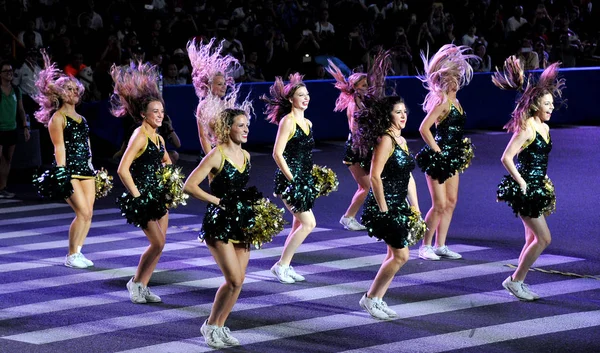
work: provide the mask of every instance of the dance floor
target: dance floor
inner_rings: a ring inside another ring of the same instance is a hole
[[[600,166],[596,150],[600,144],[600,127],[570,127],[552,130],[553,145],[548,173],[556,186],[557,212],[547,219],[554,240],[528,274],[527,281],[543,299],[529,303],[517,301],[502,288],[501,283],[514,269],[523,241],[522,223],[505,204],[495,202],[495,188],[505,172],[499,160],[510,135],[498,132],[471,132],[476,155],[471,167],[461,176],[458,206],[449,233],[448,245],[465,257],[460,260],[423,261],[417,257],[417,246],[411,248],[411,258],[395,277],[385,299],[400,316],[392,321],[377,321],[361,310],[358,301],[369,286],[385,254],[385,245],[361,232],[345,231],[338,223],[356,187],[342,160],[343,142],[321,142],[315,148],[314,163],[333,167],[340,180],[339,192],[317,200],[314,210],[318,226],[296,253],[293,264],[297,272],[306,276],[306,282],[284,285],[273,279],[269,269],[280,255],[289,227],[261,250],[253,250],[241,296],[226,324],[243,345],[228,350],[236,352],[593,352],[600,352],[600,287],[599,232]],[[171,212],[166,247],[149,286],[164,300],[161,304],[136,305],[130,302],[125,285],[133,274],[147,242],[141,230],[125,223],[113,201],[123,189],[119,181],[111,196],[97,201],[93,223],[83,251],[96,265],[83,271],[62,266],[67,247],[67,230],[74,214],[66,203],[39,202],[25,179],[20,186],[14,177],[11,185],[18,194],[14,200],[0,200],[0,352],[129,352],[208,352],[199,328],[209,313],[214,294],[223,279],[206,246],[195,239],[206,206],[195,199]],[[251,184],[270,195],[274,166],[268,146],[252,148]],[[421,210],[427,212],[431,203],[422,172],[415,170]],[[116,178],[115,163],[96,161],[96,167],[106,166]],[[181,163],[187,175],[194,167],[193,156]],[[409,138],[409,147],[416,153],[423,141]]]

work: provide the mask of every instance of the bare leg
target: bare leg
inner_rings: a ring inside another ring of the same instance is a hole
[[[294,218],[292,230],[286,239],[283,252],[279,261],[279,265],[289,265],[297,249],[316,226],[316,221],[312,210],[299,213],[294,213]],[[289,206],[286,203],[286,205],[289,210]]]
[[[394,277],[399,270],[409,259],[409,250],[407,247],[400,249],[393,248],[388,245],[388,248],[386,258],[382,264],[367,294],[367,297],[372,298],[374,297],[381,298],[385,295]]]
[[[93,207],[95,199],[95,179],[90,179],[82,180],[72,179],[71,182],[74,192],[66,201],[75,212],[75,217],[70,226],[69,231],[69,256],[78,252],[78,247],[82,247],[90,229],[93,213]]]
[[[512,276],[513,281],[524,281],[528,271],[543,251],[551,242],[551,235],[544,216],[536,218],[521,217],[527,228],[532,232],[535,238],[522,254],[519,263],[518,267]]]
[[[525,253],[527,249],[535,239],[535,237],[532,231],[531,230],[523,220],[523,222],[525,233],[525,243],[521,251],[519,258],[519,262],[520,264],[522,260]]]
[[[430,193],[432,202],[432,206],[425,216],[425,221],[428,228],[424,236],[422,244],[428,246],[432,245],[433,237],[440,223],[446,207],[446,183],[441,184],[436,180],[427,175],[426,176],[427,183]]]
[[[356,163],[349,166],[348,168],[357,184],[358,187],[347,210],[344,215],[344,217],[353,217],[355,218],[360,208],[364,203],[369,191],[370,187],[370,183],[369,174],[358,164]]]
[[[207,322],[210,325],[224,326],[227,319],[239,297],[244,279],[250,255],[250,253],[245,247],[235,246],[230,242],[227,244],[221,241],[209,241],[207,244],[216,262],[219,266],[225,278],[225,282],[218,289],[212,306],[210,315]]]
[[[146,287],[159,260],[166,242],[166,226],[168,222],[168,212],[160,219],[156,221],[152,221],[148,222],[147,227],[143,230],[150,243],[150,244],[143,254],[141,255],[135,277],[132,282],[140,282]]]
[[[436,231],[436,239],[435,243],[436,247],[442,247],[446,245],[446,239],[448,231],[457,202],[459,181],[459,175],[457,174],[452,177],[448,179],[444,182],[445,192],[445,206]]]

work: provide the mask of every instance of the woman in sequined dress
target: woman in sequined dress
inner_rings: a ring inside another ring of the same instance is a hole
[[[164,248],[168,223],[168,212],[163,197],[165,192],[159,183],[157,173],[164,164],[171,164],[163,139],[156,130],[162,125],[164,114],[164,105],[161,94],[156,83],[156,70],[148,64],[140,64],[135,67],[112,67],[111,73],[114,83],[114,92],[111,112],[114,116],[122,117],[128,114],[142,124],[133,132],[119,165],[117,172],[122,182],[128,191],[117,199],[117,203],[128,222],[142,228],[150,243],[141,257],[135,274],[127,284],[131,302],[140,304],[161,302],[161,298],[150,291],[148,284]]]
[[[356,220],[356,215],[366,199],[370,187],[368,172],[361,165],[361,160],[356,152],[352,149],[352,139],[354,124],[353,114],[358,110],[357,106],[361,105],[360,98],[367,93],[368,85],[366,73],[355,73],[351,75],[346,79],[343,75],[338,67],[330,61],[327,70],[336,80],[335,86],[340,90],[340,94],[336,101],[334,111],[346,111],[350,131],[345,146],[345,153],[343,162],[347,167],[357,184],[357,189],[348,208],[339,221],[347,230],[357,231],[367,229]]]
[[[370,172],[371,189],[367,197],[361,221],[367,228],[369,236],[385,241],[387,248],[387,254],[369,290],[360,300],[359,305],[375,318],[384,320],[397,317],[396,312],[389,308],[383,298],[394,276],[409,259],[409,246],[416,242],[415,234],[411,234],[411,217],[416,217],[421,223],[415,182],[411,172],[415,167],[414,157],[409,153],[406,141],[401,135],[401,130],[405,127],[407,119],[407,110],[403,99],[396,95],[377,99],[368,97],[365,100],[365,107],[355,116],[358,134],[354,136],[354,147],[363,156],[369,153],[371,146],[375,146],[373,153]]]
[[[225,323],[240,294],[250,255],[249,244],[246,239],[241,225],[228,219],[228,206],[223,202],[228,196],[245,188],[250,176],[250,154],[241,147],[247,140],[249,129],[249,116],[246,111],[239,109],[224,109],[215,121],[214,132],[218,141],[217,146],[211,150],[186,180],[185,191],[192,196],[208,203],[200,237],[206,244],[225,277],[225,282],[218,288],[209,316],[202,326],[201,331],[206,343],[213,348],[223,348],[227,346],[239,345],[239,341],[233,337]],[[198,186],[210,175],[210,194]]]
[[[530,301],[539,299],[539,295],[532,291],[524,281],[529,270],[534,263],[551,241],[551,235],[545,217],[554,211],[556,199],[552,182],[547,176],[548,156],[552,148],[552,141],[547,123],[554,109],[554,97],[560,97],[564,86],[564,79],[557,79],[559,63],[555,63],[546,68],[536,83],[530,80],[525,88],[523,70],[517,58],[509,57],[505,62],[503,74],[497,71],[493,77],[494,84],[502,89],[512,89],[522,91],[510,121],[503,127],[513,134],[502,156],[502,162],[509,174],[504,177],[498,187],[497,200],[506,202],[521,219],[525,230],[525,243],[520,253],[518,266],[512,275],[505,279],[501,285],[521,301]],[[513,163],[516,155],[518,164]]]
[[[278,76],[270,90],[270,96],[261,96],[267,106],[267,115],[270,122],[279,125],[273,152],[273,157],[278,167],[275,174],[274,194],[281,197],[288,210],[293,214],[293,221],[292,228],[286,240],[282,254],[279,260],[272,266],[271,271],[281,283],[293,283],[306,280],[303,276],[297,274],[290,264],[296,250],[317,225],[312,209],[316,195],[312,173],[313,164],[312,151],[314,144],[312,129],[312,122],[304,116],[310,100],[309,94],[300,74],[297,73],[290,75],[290,82],[285,86],[282,79]]]
[[[195,90],[199,100],[196,112],[197,125],[201,149],[201,158],[211,151],[216,142],[211,127],[220,112],[227,108],[233,108],[236,100],[238,87],[234,86],[234,79],[228,74],[240,65],[237,59],[229,55],[222,56],[222,43],[215,45],[215,37],[205,44],[194,40],[187,43],[187,53],[193,68],[192,77]],[[228,88],[232,88],[231,92],[227,94]]]
[[[448,231],[457,202],[459,181],[459,173],[467,168],[473,155],[473,148],[470,139],[464,137],[464,127],[466,120],[466,114],[457,99],[457,91],[470,82],[474,71],[467,60],[472,59],[478,60],[476,56],[465,54],[471,48],[449,44],[443,46],[429,61],[422,52],[422,58],[424,62],[424,75],[419,77],[429,91],[423,104],[423,108],[427,114],[421,124],[419,130],[426,145],[417,155],[416,162],[425,174],[432,201],[432,206],[425,218],[428,228],[419,251],[419,257],[426,260],[455,259],[463,258],[460,254],[449,249],[446,243]],[[436,125],[436,136],[432,134],[430,128]],[[435,234],[435,247],[431,245]]]
[[[92,157],[89,138],[89,129],[86,119],[75,111],[75,106],[79,101],[84,91],[84,87],[78,80],[62,73],[50,59],[44,51],[43,56],[45,63],[45,69],[40,72],[36,82],[39,92],[35,99],[41,108],[35,113],[35,118],[47,127],[54,147],[55,163],[56,167],[64,167],[70,175],[73,192],[66,200],[75,213],[75,217],[69,228],[69,248],[64,265],[73,268],[85,268],[94,266],[93,262],[88,259],[80,252],[91,226],[96,191],[94,178],[96,173],[92,163]]]

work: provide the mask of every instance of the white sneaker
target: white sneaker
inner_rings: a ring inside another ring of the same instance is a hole
[[[94,264],[91,260],[87,259],[80,251],[79,255],[81,259],[87,266],[88,267],[93,267],[94,265]]]
[[[427,260],[440,260],[440,256],[436,255],[435,251],[431,245],[424,245],[419,248],[419,258]]]
[[[207,324],[207,319],[201,327],[200,331],[205,340],[206,344],[211,347],[216,349],[225,348],[226,344],[223,342],[219,336],[219,327],[215,325],[211,325]]]
[[[15,194],[7,191],[4,189],[5,190],[0,190],[0,199],[11,199],[15,197]]]
[[[524,283],[523,284],[523,288],[532,296],[534,300],[536,300],[540,299],[540,296],[536,293],[531,290],[528,284]]]
[[[386,320],[390,318],[382,309],[378,301],[374,298],[368,298],[365,293],[359,302],[359,303],[362,308],[366,311],[373,317],[382,320]]]
[[[217,328],[219,337],[223,343],[224,343],[229,346],[235,346],[240,345],[240,344],[239,340],[231,335],[231,332],[229,328],[225,326]]]
[[[533,301],[534,299],[533,295],[527,291],[524,285],[523,281],[513,281],[511,275],[502,282],[503,287],[520,300],[525,301]]]
[[[381,310],[388,315],[389,318],[394,318],[398,317],[398,315],[395,311],[388,307],[387,303],[381,298],[374,298],[372,299],[377,301],[379,305]]]
[[[134,303],[138,304],[142,304],[147,303],[147,301],[145,297],[145,295],[142,284],[138,282],[133,282],[133,276],[129,281],[126,286],[129,292],[130,296],[130,300]]]
[[[271,268],[271,271],[275,276],[281,283],[286,283],[288,284],[295,283],[295,280],[290,276],[288,272],[289,270],[289,266],[283,266],[278,263],[280,262],[276,262]]]
[[[144,287],[142,285],[142,289],[144,297],[147,303],[158,303],[162,302],[161,298],[157,295],[151,292],[149,287],[148,286]]]
[[[293,267],[290,265],[287,270],[287,274],[296,282],[298,282],[305,281],[305,277],[296,273]]]
[[[344,226],[345,229],[353,231],[357,231],[366,230],[366,227],[358,222],[354,217],[348,217],[342,216],[339,222],[340,224]]]
[[[448,259],[460,259],[463,257],[459,253],[452,251],[446,246],[441,246],[443,247],[437,247],[435,250],[435,254],[441,257]]]
[[[67,255],[65,261],[64,265],[71,268],[77,268],[81,269],[89,267],[88,266],[82,259],[79,253],[75,253],[71,255]]]

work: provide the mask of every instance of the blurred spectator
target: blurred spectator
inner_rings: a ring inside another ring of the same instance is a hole
[[[246,77],[246,81],[251,82],[264,82],[265,78],[259,65],[258,64],[258,54],[256,51],[252,51],[246,56],[246,60],[244,64],[245,73]]]
[[[38,90],[35,84],[36,78],[39,73],[42,69],[39,61],[41,57],[38,50],[34,49],[30,49],[27,53],[24,62],[19,68],[14,71],[12,83],[20,89],[22,96],[25,113],[31,116],[36,111],[38,106],[32,98],[37,94]]]
[[[443,9],[443,5],[441,2],[437,2],[432,5],[432,7],[429,18],[428,25],[428,29],[432,37],[436,37],[440,35],[444,32],[444,26],[446,22],[446,18]]]
[[[331,41],[335,35],[335,30],[333,25],[328,21],[329,15],[329,11],[326,9],[322,9],[320,13],[319,22],[318,20],[315,24],[314,32],[317,40],[320,44],[330,45],[334,44]]]
[[[87,66],[83,63],[83,55],[78,51],[74,51],[72,55],[71,56],[70,62],[64,67],[63,71],[68,75],[73,77],[77,77],[82,69],[83,69]]]
[[[539,64],[539,68],[544,69],[548,66],[549,62],[549,55],[547,51],[546,52],[546,48],[544,40],[540,38],[536,41],[534,45],[534,49],[536,53],[538,56]]]
[[[486,52],[487,49],[484,43],[480,41],[476,41],[473,45],[473,50],[474,54],[478,56],[481,60],[476,60],[470,61],[474,72],[491,72],[491,58]]]
[[[522,6],[515,6],[514,11],[514,15],[507,20],[506,28],[507,34],[509,34],[516,31],[523,25],[527,23],[528,23],[526,19],[522,17],[523,13],[523,9]]]
[[[522,40],[522,44],[517,54],[517,56],[520,61],[522,66],[525,71],[539,69],[539,59],[537,53],[533,51],[532,42],[528,39]]]
[[[35,30],[35,24],[34,20],[28,20],[25,24],[25,29],[18,33],[17,37],[21,43],[24,43],[25,47],[30,48],[39,48],[43,47],[43,40],[41,34]],[[31,39],[27,39],[28,36]]]
[[[172,58],[172,62],[176,64],[178,72],[178,77],[184,79],[186,83],[191,83],[191,71],[190,66],[188,63],[188,58],[186,54],[183,49],[179,48],[174,51]]]
[[[266,41],[267,57],[265,61],[268,64],[264,67],[268,70],[266,79],[273,80],[275,76],[282,76],[287,77],[288,61],[290,58],[290,52],[288,44],[283,33],[279,30],[273,30],[268,40]]]
[[[462,45],[467,46],[472,46],[478,38],[476,34],[476,27],[475,25],[471,25],[468,30],[468,31],[462,38]]]
[[[180,77],[179,74],[177,66],[175,63],[169,63],[164,71],[163,82],[164,86],[173,85],[183,85],[187,83],[185,79],[185,78]]]
[[[94,0],[87,0],[86,5],[86,10],[78,15],[78,20],[79,26],[83,27],[82,20],[84,17],[88,17],[90,22],[89,27],[96,31],[100,30],[104,28],[102,17],[98,13],[94,11],[95,7],[95,3]]]

